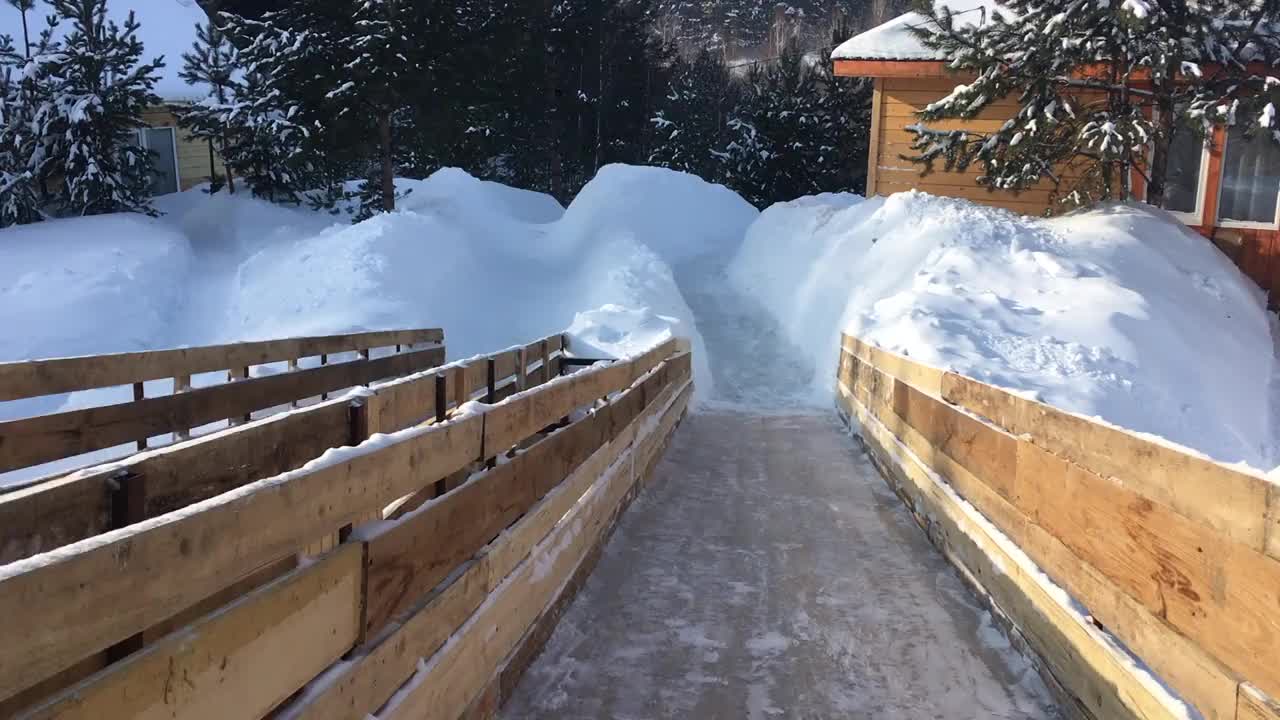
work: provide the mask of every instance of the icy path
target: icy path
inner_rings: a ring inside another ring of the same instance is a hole
[[[836,420],[830,399],[811,396],[813,371],[755,300],[737,295],[724,279],[722,258],[708,258],[676,269],[676,277],[706,345],[716,391],[680,427],[654,478],[621,520],[592,575],[504,709],[504,718],[886,718],[1058,718],[1047,690],[1027,661],[1012,649]]]
[[[700,398],[704,406],[774,412],[802,407],[829,408],[831,398],[814,398],[810,387],[815,368],[788,341],[781,329],[755,298],[741,295],[731,288],[725,275],[726,258],[710,256],[675,269],[676,279],[706,344],[716,394],[711,398]]]
[[[624,516],[597,567],[502,713],[507,718],[990,718],[1056,718],[1046,689],[1028,663],[1010,648],[945,561],[935,551],[830,412],[764,416],[712,410],[687,417],[650,484]]]

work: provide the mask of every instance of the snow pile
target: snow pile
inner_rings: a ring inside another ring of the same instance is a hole
[[[183,304],[184,280],[190,268],[192,249],[186,237],[158,219],[123,214],[94,218],[77,218],[6,229],[0,236],[0,328],[0,360],[131,351],[155,347],[167,341],[175,313]]]
[[[1014,389],[1056,406],[1195,448],[1219,460],[1269,468],[1277,464],[1269,387],[1275,363],[1270,321],[1263,294],[1205,239],[1158,210],[1117,205],[1047,220],[1031,219],[961,201],[914,192],[867,200],[848,195],[824,195],[772,206],[752,227],[729,273],[736,288],[761,298],[796,345],[815,355],[814,390],[830,396],[841,329],[891,350],[1004,387]]]
[[[238,268],[233,291],[233,336],[251,338],[411,326],[444,326],[451,356],[457,357],[490,351],[568,327],[585,342],[582,353],[631,354],[674,334],[690,337],[695,347],[701,390],[711,389],[704,351],[690,312],[672,276],[670,263],[715,243],[738,242],[755,211],[734,194],[691,176],[649,168],[610,166],[603,169],[562,215],[552,198],[482,182],[454,169],[441,171],[422,182],[402,181],[401,190],[411,190],[401,210],[354,225],[338,224],[320,232],[264,246]],[[736,203],[732,213],[716,207]]]

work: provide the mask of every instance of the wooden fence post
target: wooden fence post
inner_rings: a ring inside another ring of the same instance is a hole
[[[174,377],[173,382],[173,393],[174,395],[191,391],[191,376],[188,372]],[[181,441],[190,439],[190,428],[175,430],[175,436],[176,440]]]
[[[539,377],[541,385],[551,380],[549,342],[545,339],[540,342],[541,367]]]
[[[446,371],[437,371],[435,388],[436,422],[441,423],[447,421],[447,386]],[[435,482],[434,492],[436,497],[444,495],[447,491],[447,478],[442,478]]]
[[[111,529],[121,529],[146,519],[146,488],[145,477],[122,469],[117,475],[112,478],[111,494],[110,525]],[[107,648],[108,662],[114,662],[142,649],[144,640],[143,633],[139,632]]]
[[[138,381],[133,384],[133,401],[137,402],[145,398],[145,389],[143,381]],[[136,444],[138,452],[144,450],[148,447],[148,438],[140,438]]]

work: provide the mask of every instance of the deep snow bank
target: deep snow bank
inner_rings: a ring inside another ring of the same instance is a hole
[[[131,351],[155,347],[166,342],[176,313],[182,307],[192,250],[187,238],[160,220],[139,215],[115,215],[92,218],[78,218],[5,229],[0,239],[0,360]]]
[[[1159,211],[1119,205],[1048,220],[1031,219],[965,202],[912,192],[867,200],[852,195],[823,195],[772,206],[753,225],[729,273],[736,288],[762,298],[796,345],[815,354],[814,392],[831,392],[839,331],[843,329],[886,348],[1005,387],[1020,390],[1057,406],[1193,447],[1221,460],[1269,468],[1276,464],[1269,386],[1275,360],[1263,294],[1207,241]]]
[[[672,334],[689,336],[694,345],[700,393],[711,390],[703,344],[672,275],[670,263],[717,244],[738,243],[755,211],[731,192],[688,175],[663,170],[614,165],[604,168],[558,218],[553,198],[482,182],[456,170],[443,170],[422,182],[401,182],[400,189],[411,189],[400,210],[353,225],[338,225],[260,249],[238,268],[233,291],[233,334],[241,338],[427,325],[444,327],[452,357],[490,351],[568,327],[593,352],[618,356],[638,352]]]

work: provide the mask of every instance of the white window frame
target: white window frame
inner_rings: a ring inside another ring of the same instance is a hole
[[[1225,185],[1225,168],[1221,168],[1219,173],[1217,206],[1215,222],[1216,227],[1242,229],[1275,230],[1280,229],[1280,188],[1277,188],[1277,196],[1276,213],[1271,222],[1249,221],[1222,218],[1222,211],[1221,193]],[[1222,130],[1222,157],[1225,164],[1230,131],[1229,127]]]
[[[146,130],[171,130],[170,135],[173,153],[173,168],[176,188],[173,192],[177,193],[182,191],[182,181],[180,171],[180,165],[178,153],[177,135],[178,131],[177,126],[152,126],[148,125],[137,129],[138,144],[142,149],[150,150],[151,148],[147,141],[147,137]]]
[[[1196,201],[1194,213],[1170,210],[1165,210],[1187,225],[1197,227],[1206,225],[1204,216],[1207,191],[1208,169],[1212,139],[1212,132],[1203,139],[1196,190]],[[1154,159],[1154,147],[1149,154],[1149,168]],[[1150,181],[1146,185],[1145,195],[1149,198],[1150,188]],[[1219,193],[1221,188],[1219,183]]]

